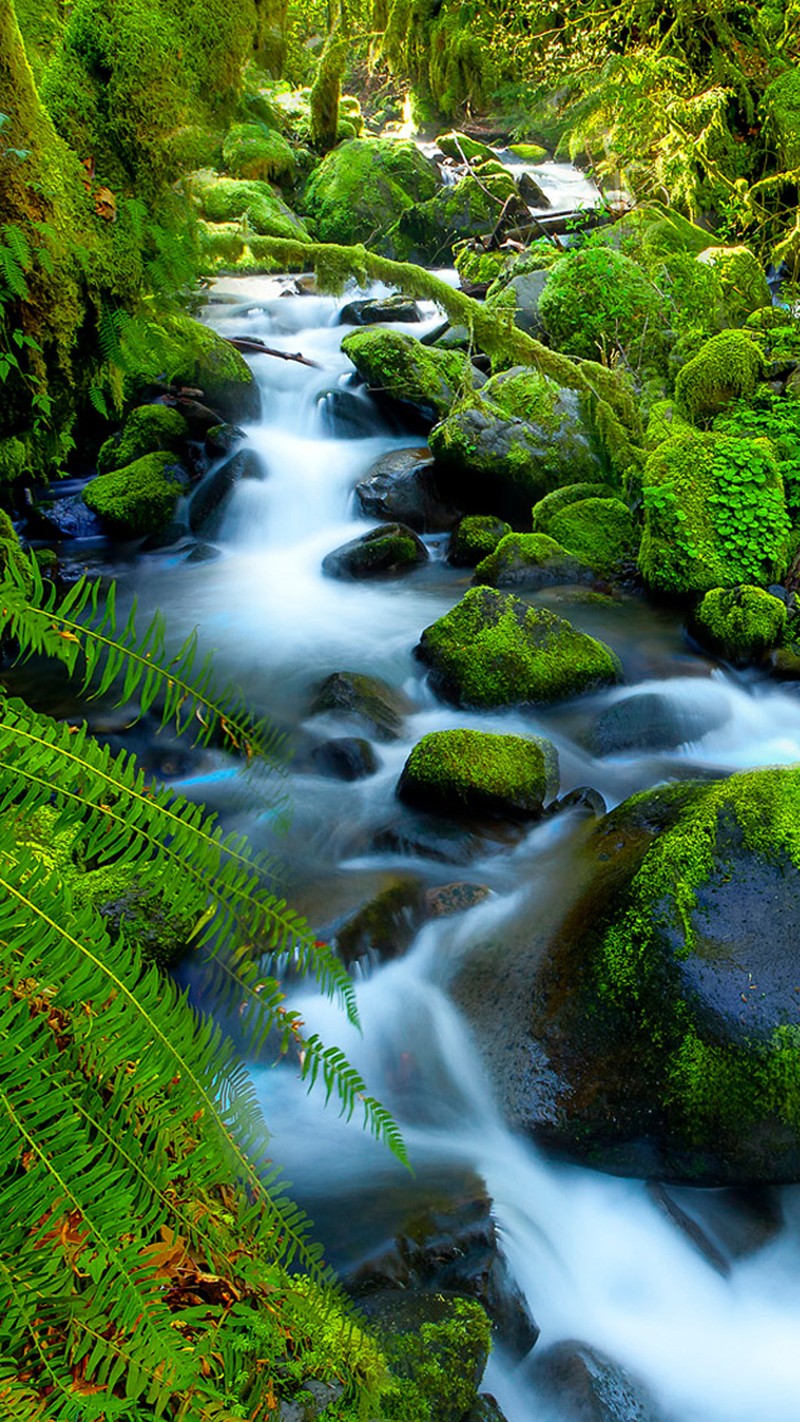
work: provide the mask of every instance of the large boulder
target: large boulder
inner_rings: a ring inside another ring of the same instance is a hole
[[[339,144],[323,161],[311,177],[304,196],[304,209],[314,223],[317,237],[322,241],[346,244],[363,242],[372,244],[394,224],[402,212],[415,204],[432,198],[441,183],[437,167],[410,141],[371,138],[353,140]]]
[[[484,587],[471,588],[451,611],[424,631],[416,653],[430,667],[434,689],[442,698],[455,704],[487,708],[532,703],[549,703],[620,681],[620,663],[608,647],[547,610],[530,607],[519,599]]]
[[[458,518],[458,511],[443,499],[436,480],[433,461],[427,447],[391,451],[378,459],[354,490],[355,500],[361,512],[367,516],[402,523],[420,533],[441,532],[452,528]]]
[[[447,414],[464,384],[475,383],[478,378],[465,355],[457,351],[439,351],[424,345],[413,336],[379,327],[356,330],[344,338],[341,347],[379,401],[386,402],[427,429]]]
[[[788,567],[790,525],[780,469],[771,442],[685,429],[662,441],[648,458],[642,475],[644,522],[638,562],[644,581],[654,590],[679,596],[739,584],[768,585],[779,580]]]
[[[696,1184],[797,1181],[800,1177],[800,939],[800,769],[775,768],[734,775],[722,782],[684,782],[635,796],[600,822],[587,838],[572,905],[542,940],[540,907],[508,932],[495,1017],[489,1025],[501,1092],[514,1119],[557,1151],[612,1172],[677,1179]],[[479,1029],[485,1005],[485,969],[457,993]],[[495,1040],[504,1011],[511,1020],[510,1041]]]
[[[267,182],[244,178],[220,177],[210,169],[193,174],[189,184],[189,190],[202,217],[215,224],[247,221],[248,230],[260,235],[303,241],[309,241],[309,234],[304,224],[273,190]]]
[[[465,396],[430,434],[429,443],[441,472],[442,485],[456,503],[476,512],[495,514],[521,526],[530,527],[530,507],[556,486],[601,478],[601,465],[592,445],[578,395],[534,371],[516,367],[491,378],[479,393]]]
[[[113,534],[122,538],[136,538],[162,532],[170,523],[180,496],[188,481],[171,453],[157,452],[146,455],[124,468],[98,476],[87,484],[83,492],[83,498],[88,508],[96,513]]]
[[[549,1417],[551,1407],[555,1409],[560,1422],[663,1422],[663,1414],[645,1385],[620,1365],[599,1350],[578,1340],[563,1340],[535,1353],[525,1365],[525,1375],[533,1382],[537,1398],[543,1402]]]
[[[627,507],[621,500],[611,497],[592,497],[572,502],[552,514],[547,530],[552,538],[599,573],[609,575],[635,553],[636,537],[632,517]]]
[[[225,137],[223,144],[223,158],[229,174],[238,178],[272,182],[290,180],[295,176],[297,163],[293,148],[283,134],[259,121],[233,124]]]
[[[663,365],[665,354],[665,334],[668,324],[668,302],[641,268],[630,258],[609,248],[589,247],[569,252],[553,266],[539,301],[539,312],[552,344],[565,353],[594,360],[621,349],[631,365]]]
[[[417,808],[438,813],[534,818],[541,814],[546,798],[558,790],[558,763],[555,748],[544,738],[502,735],[467,729],[455,729],[429,733],[414,747],[403,768],[397,790],[400,799]]]
[[[177,410],[161,404],[150,404],[134,408],[128,416],[122,429],[105,441],[98,452],[97,469],[101,475],[126,466],[150,453],[161,451],[169,451],[176,454],[184,449],[189,433],[188,423]]]
[[[759,660],[773,647],[782,641],[786,632],[788,615],[785,602],[760,588],[743,585],[728,589],[717,588],[707,592],[692,618],[691,628],[698,640],[716,654],[740,666]]]
[[[474,578],[475,583],[500,588],[523,588],[534,590],[550,586],[589,583],[595,580],[592,568],[573,555],[563,546],[549,536],[539,533],[510,533],[499,542],[494,550],[476,566]]]
[[[206,405],[224,420],[235,424],[242,420],[257,420],[261,410],[260,392],[251,370],[241,354],[233,345],[206,325],[180,313],[160,317],[149,329],[149,341],[146,349],[138,344],[134,351],[126,352],[126,386],[134,390],[147,385],[167,383],[173,387],[200,390]]]
[[[400,260],[440,266],[451,264],[456,244],[465,239],[491,235],[500,223],[502,214],[504,224],[510,227],[531,219],[526,205],[518,194],[513,180],[507,172],[485,174],[479,178],[469,173],[453,186],[443,188],[429,199],[406,209],[388,234],[385,244],[386,254]]]
[[[738,399],[746,399],[754,394],[758,384],[765,374],[765,362],[761,351],[747,333],[741,330],[732,329],[720,332],[703,345],[699,352],[678,371],[675,383],[675,392],[679,406],[696,424],[709,421]]]

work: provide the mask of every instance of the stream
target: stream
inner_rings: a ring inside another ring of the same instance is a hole
[[[446,535],[426,536],[431,561],[398,579],[346,584],[321,575],[322,557],[375,524],[354,514],[352,490],[382,453],[423,442],[373,415],[373,434],[347,439],[331,437],[325,395],[346,383],[352,369],[338,347],[348,328],[336,323],[343,300],[282,294],[279,280],[264,277],[219,282],[207,317],[222,334],[248,335],[317,362],[319,369],[255,355],[251,362],[263,394],[263,420],[245,431],[264,473],[237,485],[216,547],[206,561],[187,560],[184,550],[147,554],[120,573],[146,609],[162,606],[176,638],[199,626],[203,648],[214,648],[220,672],[236,677],[253,705],[290,730],[297,757],[289,776],[291,825],[278,836],[274,813],[254,783],[209,751],[172,783],[218,811],[227,827],[247,831],[257,848],[275,846],[286,867],[286,892],[323,935],[400,874],[436,886],[465,878],[492,891],[476,908],[426,923],[404,957],[356,968],[363,1037],[350,1030],[332,1005],[301,989],[294,1000],[310,1029],[342,1047],[401,1126],[416,1172],[414,1180],[356,1123],[342,1122],[319,1090],[308,1096],[289,1067],[253,1069],[272,1135],[273,1152],[337,1267],[350,1270],[385,1247],[426,1182],[475,1171],[486,1183],[503,1252],[541,1330],[537,1350],[566,1337],[590,1342],[645,1381],[671,1422],[796,1422],[800,1415],[800,1189],[775,1192],[783,1221],[757,1249],[727,1252],[728,1277],[723,1276],[653,1199],[646,1185],[552,1162],[503,1123],[479,1050],[452,999],[451,984],[480,943],[503,937],[521,911],[552,912],[569,880],[587,821],[565,810],[506,842],[484,841],[465,858],[460,840],[429,858],[419,851],[415,817],[394,800],[396,781],[411,747],[428,731],[458,726],[547,735],[559,749],[562,794],[576,786],[593,785],[610,805],[661,780],[800,760],[800,700],[792,691],[751,674],[731,675],[689,649],[674,615],[631,598],[596,599],[579,589],[555,588],[532,596],[610,643],[623,660],[625,685],[554,708],[486,713],[457,712],[436,701],[412,652],[422,630],[460,599],[472,574],[445,563]],[[308,716],[313,689],[326,675],[345,669],[378,676],[408,697],[410,709],[400,740],[374,745],[380,767],[370,777],[346,783],[317,773],[307,749],[332,736],[363,733],[339,719]],[[674,705],[708,711],[706,734],[673,750],[632,750],[598,757],[589,748],[588,730],[607,706],[643,691],[667,695]],[[482,1387],[496,1396],[509,1422],[560,1422],[536,1400],[535,1383],[499,1352],[491,1360]],[[410,328],[418,335],[440,319],[427,307],[422,325]]]

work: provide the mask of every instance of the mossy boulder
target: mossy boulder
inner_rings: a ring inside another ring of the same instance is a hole
[[[5,510],[0,509],[0,575],[12,568],[26,590],[32,590],[33,575],[27,554],[22,549],[19,538],[9,516]]]
[[[800,1180],[800,1092],[798,1082],[800,952],[797,933],[800,894],[800,769],[772,769],[737,774],[721,782],[685,782],[632,797],[601,822],[586,842],[585,889],[559,925],[530,984],[530,1031],[558,1084],[544,1102],[532,1078],[527,1085],[528,1124],[540,1140],[603,1169],[708,1184]]]
[[[510,533],[500,541],[495,549],[476,566],[474,583],[500,588],[524,588],[532,590],[555,585],[592,582],[594,577],[592,568],[570,553],[564,546],[542,533]]]
[[[82,494],[87,507],[97,514],[115,535],[124,538],[136,538],[161,532],[170,522],[186,481],[182,478],[173,455],[164,451],[146,455],[123,468],[99,476],[88,483]]]
[[[387,236],[385,245],[386,255],[399,260],[434,265],[448,265],[452,262],[455,246],[465,239],[491,235],[497,227],[504,204],[509,203],[504,220],[511,226],[530,217],[527,207],[518,195],[512,178],[505,172],[478,179],[470,173],[453,186],[441,188],[434,196],[405,210]]]
[[[620,681],[620,664],[611,649],[547,610],[533,608],[516,598],[483,586],[471,589],[452,610],[424,631],[416,652],[430,668],[433,687],[440,697],[455,704],[485,708],[556,701]]]
[[[406,698],[378,678],[362,673],[341,670],[330,675],[316,688],[310,708],[310,715],[329,715],[348,720],[359,730],[381,742],[398,740],[403,734],[405,719],[411,708]]]
[[[550,276],[544,268],[512,276],[500,285],[495,284],[493,289],[487,297],[486,308],[499,316],[503,314],[519,328],[537,339],[544,339],[546,331],[541,311],[541,299]]]
[[[386,1415],[413,1419],[417,1422],[461,1422],[477,1399],[477,1392],[492,1342],[489,1320],[478,1302],[450,1293],[425,1293],[415,1290],[391,1290],[369,1294],[359,1300],[359,1308],[365,1313],[371,1332],[376,1336],[394,1378],[401,1380],[395,1398],[392,1386],[382,1395]]]
[[[334,550],[323,559],[322,570],[326,576],[346,580],[355,580],[393,576],[409,571],[428,560],[428,554],[424,544],[414,531],[398,523],[386,523]]]
[[[495,281],[507,262],[507,253],[498,250],[488,251],[479,242],[464,240],[454,247],[454,264],[463,284],[490,284]]]
[[[709,247],[699,254],[696,260],[714,271],[720,283],[722,298],[722,306],[720,324],[727,326],[740,326],[754,312],[763,308],[771,308],[772,302],[764,271],[754,254],[746,246],[727,246],[715,245]]]
[[[668,323],[668,303],[641,268],[630,258],[609,248],[597,246],[571,251],[553,266],[539,301],[539,311],[552,344],[565,353],[594,360],[621,347],[630,365],[658,366],[663,364],[665,351],[664,339]]]
[[[787,610],[784,602],[759,587],[741,585],[733,588],[715,588],[706,593],[693,616],[691,626],[693,633],[701,643],[725,659],[741,665],[758,660],[783,640],[787,626]]]
[[[311,240],[303,222],[276,194],[267,182],[220,176],[211,170],[202,170],[192,175],[189,181],[189,189],[200,215],[210,223],[221,224],[246,222],[248,230],[255,234],[304,241]]]
[[[451,538],[448,548],[448,561],[455,566],[474,567],[491,554],[503,538],[512,531],[509,523],[492,515],[470,515],[461,519]]]
[[[675,384],[675,392],[678,405],[693,422],[700,423],[707,422],[726,408],[735,400],[752,396],[765,372],[764,359],[759,348],[746,332],[732,329],[720,332],[703,345],[700,351],[679,370]]]
[[[479,392],[464,397],[429,437],[429,445],[442,472],[443,486],[453,500],[465,508],[490,512],[517,524],[528,524],[531,506],[557,485],[589,479],[601,472],[578,395],[534,371],[518,368],[493,376]]]
[[[460,729],[428,733],[415,745],[404,766],[397,788],[399,798],[411,806],[436,813],[535,818],[541,814],[546,799],[558,791],[558,763],[555,748],[544,738],[494,734],[475,730]]]
[[[672,435],[692,428],[691,423],[677,408],[673,400],[664,398],[654,402],[650,409],[644,437],[644,445],[647,450],[653,449]]]
[[[206,404],[226,421],[235,424],[241,420],[256,420],[260,415],[261,397],[251,370],[238,350],[209,327],[181,313],[161,317],[158,324],[153,323],[146,355],[138,346],[128,367],[127,384],[134,392],[143,386],[162,383],[201,390]]]
[[[341,348],[355,366],[359,374],[379,399],[388,400],[397,408],[414,416],[426,427],[441,419],[447,414],[463,387],[471,385],[476,375],[467,357],[458,351],[441,351],[426,346],[414,337],[403,333],[375,327],[354,331],[344,338]]]
[[[304,194],[303,209],[314,223],[317,237],[322,241],[347,244],[362,242],[372,245],[389,230],[404,210],[433,197],[440,184],[438,169],[411,141],[383,139],[355,139],[342,143],[327,156],[311,177]]]
[[[226,169],[232,177],[277,182],[293,179],[297,166],[294,150],[282,133],[260,122],[237,123],[228,130],[223,145],[223,156]]]
[[[654,590],[679,596],[742,583],[767,585],[780,579],[787,568],[790,526],[779,464],[769,441],[686,430],[673,435],[661,443],[648,458],[643,473],[644,525],[637,564],[645,581]]]
[[[486,144],[459,131],[451,130],[437,136],[435,140],[436,146],[445,156],[460,162],[467,160],[474,163],[496,159],[496,152]]]
[[[592,497],[571,502],[552,514],[548,523],[549,535],[571,553],[599,573],[610,574],[634,554],[636,546],[636,533],[631,513],[621,500],[611,497]]]
[[[528,164],[538,164],[547,158],[547,150],[539,144],[527,142],[520,142],[509,145],[509,151],[522,162]]]
[[[599,498],[604,499],[610,497],[612,492],[611,487],[603,483],[578,482],[560,487],[550,492],[537,502],[532,511],[533,532],[550,533],[550,521],[556,514],[574,503],[587,499]]]
[[[184,445],[189,433],[189,428],[185,419],[174,409],[164,405],[152,404],[137,407],[129,414],[121,431],[112,436],[101,446],[97,460],[98,474],[105,474],[127,466],[148,454],[160,451],[167,451],[177,454]]]

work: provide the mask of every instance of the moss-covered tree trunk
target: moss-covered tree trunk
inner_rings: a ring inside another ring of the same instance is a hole
[[[343,6],[337,4],[332,15],[331,26],[320,59],[310,97],[312,142],[319,152],[326,153],[336,144],[337,137],[341,80],[347,57],[347,42]]]
[[[254,37],[254,50],[257,61],[262,68],[275,79],[282,76],[286,58],[287,34],[288,0],[255,0],[256,12],[256,27]]]

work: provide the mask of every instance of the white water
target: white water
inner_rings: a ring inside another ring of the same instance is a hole
[[[598,787],[610,804],[663,778],[800,760],[800,701],[791,690],[716,670],[687,650],[673,621],[633,602],[599,608],[578,599],[567,615],[614,644],[625,664],[628,685],[558,710],[483,715],[454,711],[435,702],[411,653],[421,630],[460,598],[469,576],[443,565],[441,540],[431,540],[432,563],[404,579],[381,584],[346,584],[322,578],[321,557],[372,524],[352,518],[350,491],[381,451],[420,441],[401,435],[339,442],[323,436],[317,400],[349,373],[334,320],[339,303],[312,297],[275,297],[275,282],[253,278],[236,284],[241,303],[211,308],[214,324],[319,361],[322,371],[258,356],[252,362],[264,392],[264,420],[247,433],[264,464],[264,481],[244,483],[236,490],[217,560],[197,565],[153,558],[141,580],[143,597],[166,608],[176,635],[198,623],[204,639],[255,700],[292,724],[305,720],[311,686],[333,670],[375,673],[408,693],[413,706],[403,741],[377,748],[382,766],[373,778],[345,785],[298,770],[292,779],[296,821],[287,842],[298,899],[325,924],[368,896],[377,875],[399,865],[442,882],[463,876],[491,885],[493,896],[468,914],[425,927],[408,956],[376,971],[358,987],[364,1037],[351,1033],[327,1002],[301,1000],[308,1026],[345,1048],[376,1094],[395,1112],[416,1163],[457,1161],[475,1168],[486,1179],[505,1252],[542,1331],[539,1347],[570,1336],[594,1343],[645,1380],[675,1422],[797,1422],[800,1417],[800,1200],[796,1190],[784,1191],[786,1223],[778,1239],[734,1266],[724,1280],[651,1202],[643,1185],[553,1164],[503,1126],[469,1034],[447,996],[448,981],[472,943],[500,933],[524,892],[550,894],[555,873],[569,874],[573,825],[568,815],[546,822],[512,847],[488,849],[464,869],[371,851],[370,835],[400,816],[393,789],[409,748],[428,730],[459,725],[546,732],[559,748],[562,791],[583,783]],[[401,1173],[384,1149],[302,1091],[290,1069],[257,1073],[277,1158],[310,1211],[348,1217],[348,1191],[397,1183]],[[586,748],[585,729],[600,709],[633,693],[667,688],[675,701],[712,706],[717,729],[674,751],[595,758]],[[496,1394],[510,1422],[532,1422],[542,1416],[528,1386],[501,1358],[491,1361],[484,1386]],[[231,783],[210,776],[184,788],[225,809]],[[357,1259],[360,1229],[355,1221],[340,1248]],[[267,831],[257,812],[243,808],[244,822],[255,837]],[[310,731],[344,734],[346,727],[305,721]],[[567,595],[557,589],[548,600],[561,608]]]

